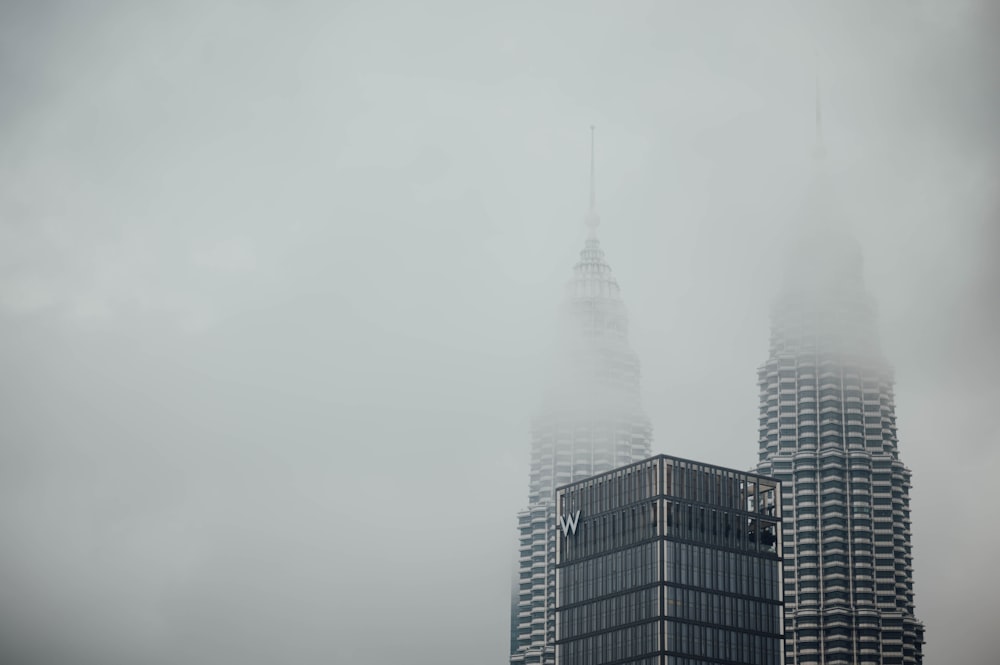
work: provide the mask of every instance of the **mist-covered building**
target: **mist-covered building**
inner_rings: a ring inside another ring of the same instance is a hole
[[[699,665],[703,663],[775,665],[782,663],[781,538],[780,483],[772,478],[661,455],[559,488],[557,495],[556,665]]]
[[[759,368],[760,411],[758,472],[782,480],[783,486],[787,665],[851,663],[889,665],[922,662],[923,626],[914,616],[910,502],[911,474],[900,458],[893,393],[893,373],[880,348],[874,303],[864,284],[861,246],[843,225],[824,170],[821,143],[804,214],[787,255],[783,285],[773,305],[769,359]]]
[[[640,404],[639,361],[629,343],[627,314],[618,285],[596,235],[599,219],[595,209],[592,153],[590,210],[587,219],[588,235],[573,273],[561,317],[557,348],[551,361],[550,382],[532,422],[528,507],[518,515],[518,550],[517,573],[512,587],[510,661],[514,665],[553,664],[554,660],[555,622],[555,488],[650,456],[652,427]]]

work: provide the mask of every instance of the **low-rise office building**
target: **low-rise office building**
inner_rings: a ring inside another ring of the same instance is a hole
[[[556,607],[556,663],[564,665],[683,665],[731,664],[780,665],[783,660],[780,483],[772,478],[661,455],[564,486],[557,490]]]

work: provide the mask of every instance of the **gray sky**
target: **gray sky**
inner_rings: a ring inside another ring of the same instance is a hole
[[[642,361],[644,404],[654,424],[654,450],[742,468],[756,461],[756,369],[767,356],[768,306],[777,284],[784,230],[794,225],[810,159],[817,48],[829,159],[845,219],[864,242],[868,284],[879,303],[884,348],[896,368],[901,455],[911,469],[917,610],[927,624],[928,662],[986,664],[994,652],[997,531],[1000,350],[1000,132],[1000,11],[987,0],[867,3],[306,2],[108,3],[4,2],[0,8],[0,640],[8,663],[469,663],[505,663],[515,514],[526,501],[529,425],[563,287],[585,236],[588,125],[598,126],[599,233],[629,305],[633,343]]]

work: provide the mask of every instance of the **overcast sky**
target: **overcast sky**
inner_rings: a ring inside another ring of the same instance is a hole
[[[917,615],[926,622],[928,662],[982,665],[995,657],[1000,446],[1000,268],[1000,10],[988,0],[829,3],[327,2],[8,2],[0,4],[0,637],[4,662],[32,665],[352,663],[506,663],[515,515],[526,503],[530,419],[543,383],[540,372],[566,282],[585,238],[589,126],[597,125],[599,236],[622,287],[643,372],[643,401],[654,425],[654,450],[745,469],[757,459],[757,366],[767,358],[768,307],[777,287],[785,232],[795,224],[811,158],[816,71],[820,72],[830,167],[843,218],[864,244],[867,284],[878,302],[884,350],[896,369],[901,456],[911,469]]]

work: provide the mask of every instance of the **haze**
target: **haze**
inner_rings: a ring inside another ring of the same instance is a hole
[[[813,147],[815,81],[820,72],[829,163],[843,218],[864,245],[867,284],[879,304],[883,348],[896,369],[901,456],[914,473],[912,497],[917,616],[927,623],[927,662],[986,664],[995,659],[998,438],[1000,306],[1000,74],[1000,11],[988,1],[860,3],[304,2],[127,3],[3,2],[0,19],[0,662],[21,665],[356,663],[506,664],[515,514],[526,502],[529,419],[539,398],[559,304],[585,235],[590,124],[597,126],[599,234],[629,307],[631,339],[642,363],[644,405],[654,424],[653,450],[746,469],[756,461],[757,366],[767,357],[768,308],[778,285],[784,239],[795,224]]]

